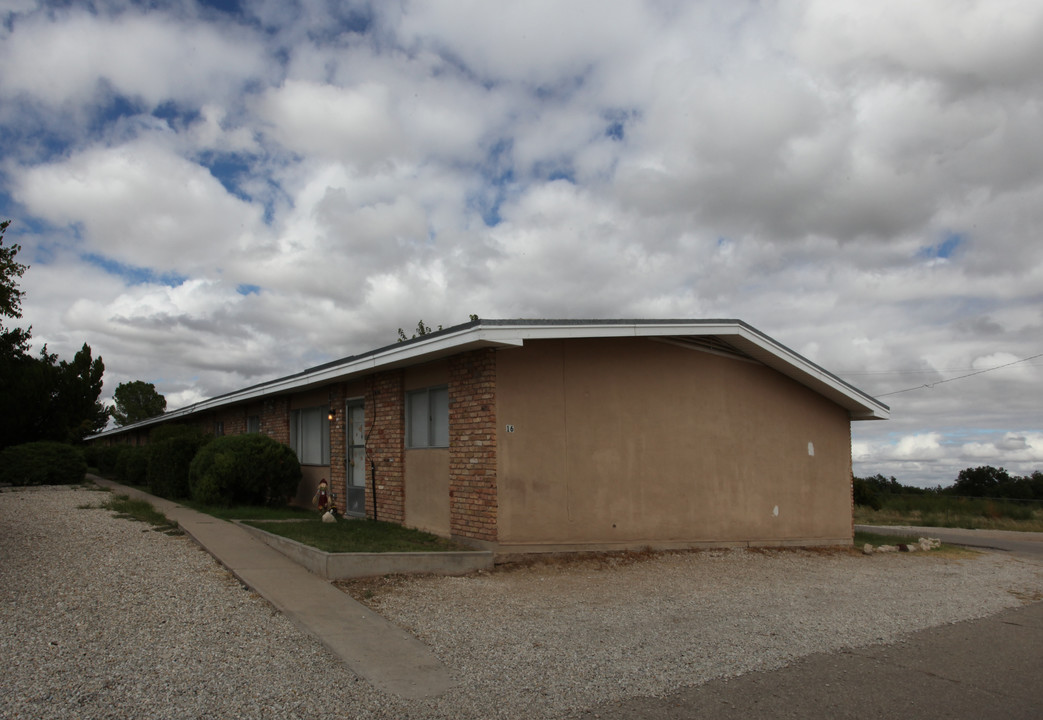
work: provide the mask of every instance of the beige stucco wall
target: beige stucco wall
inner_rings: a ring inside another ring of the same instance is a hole
[[[441,448],[406,450],[405,455],[405,475],[406,479],[405,506],[405,525],[446,537],[450,536],[449,475],[449,450]]]
[[[850,541],[850,432],[847,412],[785,376],[759,364],[640,338],[530,341],[523,348],[502,350],[497,354],[499,543],[503,547],[684,545],[742,543],[839,542]]]
[[[449,490],[449,452],[447,448],[427,448],[404,451],[404,491],[405,525],[448,537],[450,533]],[[447,384],[449,379],[448,361],[443,359],[406,369],[403,380],[404,387],[406,391]]]

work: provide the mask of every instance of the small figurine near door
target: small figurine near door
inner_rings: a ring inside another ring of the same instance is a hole
[[[313,504],[317,506],[319,510],[324,512],[328,509],[329,503],[329,499],[328,484],[325,478],[320,480],[315,496],[313,498]]]
[[[335,522],[335,508],[331,505],[328,484],[325,478],[321,479],[312,503],[323,513],[322,518],[322,522]]]

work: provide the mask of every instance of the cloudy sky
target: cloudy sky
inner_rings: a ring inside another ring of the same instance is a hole
[[[174,407],[395,341],[397,327],[463,323],[471,313],[490,318],[740,318],[892,406],[891,421],[853,424],[855,473],[893,475],[907,484],[950,484],[961,468],[990,464],[1022,474],[1043,468],[1043,4],[1035,0],[630,1],[186,0],[45,2],[0,0],[0,217],[14,221],[6,240],[22,244],[24,316],[36,343],[69,358],[85,340],[105,359],[107,393],[126,380],[152,381]]]

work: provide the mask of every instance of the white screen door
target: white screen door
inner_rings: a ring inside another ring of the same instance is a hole
[[[346,404],[346,444],[348,464],[346,482],[347,490],[346,513],[350,515],[364,517],[366,513],[366,486],[367,468],[365,448],[365,435],[364,406],[362,400],[349,400]]]

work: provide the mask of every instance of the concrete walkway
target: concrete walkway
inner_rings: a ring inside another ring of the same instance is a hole
[[[171,501],[89,474],[88,479],[101,486],[136,499],[147,500],[212,555],[245,585],[263,597],[303,630],[315,637],[346,663],[352,671],[379,689],[402,697],[416,699],[440,695],[455,684],[447,669],[424,644],[408,633],[354,600],[348,595],[260,541],[233,523],[215,518]]]

